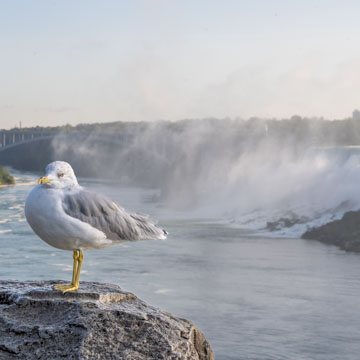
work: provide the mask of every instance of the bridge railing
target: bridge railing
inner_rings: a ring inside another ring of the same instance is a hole
[[[16,143],[21,142],[32,140],[36,138],[42,137],[55,136],[54,132],[32,131],[0,131],[0,148],[3,148],[12,145]]]
[[[118,143],[119,142],[124,144],[129,142],[133,140],[134,135],[124,132],[112,133],[108,133],[80,131],[73,131],[69,132],[63,131],[26,131],[16,130],[12,131],[6,130],[0,130],[0,150],[3,150],[4,148],[11,147],[17,144],[24,142],[29,142],[33,140],[38,140],[41,138],[49,138],[57,136],[57,135],[66,137],[69,136],[76,138],[80,141],[83,141],[90,137],[98,140],[101,139],[107,141]]]

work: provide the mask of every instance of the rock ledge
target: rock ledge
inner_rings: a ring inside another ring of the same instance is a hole
[[[63,283],[54,281],[32,282],[0,281],[0,359],[140,359],[197,359],[201,360],[214,359],[214,355],[209,344],[199,329],[189,321],[181,319],[147,304],[131,293],[123,291],[117,285],[88,282],[81,282],[78,292],[63,294],[52,289],[53,284]]]

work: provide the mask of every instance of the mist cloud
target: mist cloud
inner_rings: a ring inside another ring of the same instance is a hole
[[[123,134],[128,142],[118,143],[112,132],[95,131],[81,139],[60,136],[53,141],[53,148],[58,159],[68,160],[80,175],[108,177],[126,186],[140,186],[160,189],[160,197],[155,199],[167,207],[190,211],[199,216],[231,219],[244,225],[249,214],[256,214],[251,221],[256,222],[255,227],[264,227],[269,220],[289,215],[311,219],[333,216],[340,206],[342,211],[360,207],[360,198],[357,189],[360,178],[360,153],[339,150],[335,152],[326,148],[317,148],[313,145],[321,142],[317,127],[318,122],[294,120],[283,124],[256,119],[250,121],[209,119],[200,121],[158,122],[128,127]]]

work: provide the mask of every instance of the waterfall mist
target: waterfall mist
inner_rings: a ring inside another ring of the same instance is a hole
[[[199,216],[224,218],[248,227],[263,228],[270,222],[281,218],[284,224],[274,227],[278,230],[281,225],[301,230],[317,221],[323,221],[340,216],[344,211],[358,207],[360,203],[357,188],[360,178],[360,153],[357,148],[321,147],[323,132],[316,121],[284,123],[254,119],[248,121],[225,119],[208,119],[204,120],[187,120],[176,122],[157,122],[128,127],[120,133],[126,141],[119,141],[111,129],[94,130],[83,138],[58,136],[54,139],[52,145],[57,158],[71,162],[78,174],[114,179],[126,185],[147,187],[160,189],[159,201],[165,206],[188,211]],[[327,136],[327,143],[337,143],[335,137]],[[284,218],[292,219],[286,225]]]

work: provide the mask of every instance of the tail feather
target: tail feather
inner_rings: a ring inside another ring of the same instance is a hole
[[[146,215],[145,216],[141,214],[136,213],[134,214],[130,214],[131,218],[135,220],[136,222],[137,227],[140,232],[141,233],[140,238],[145,239],[165,239],[168,232],[164,230],[157,226],[155,222]]]

